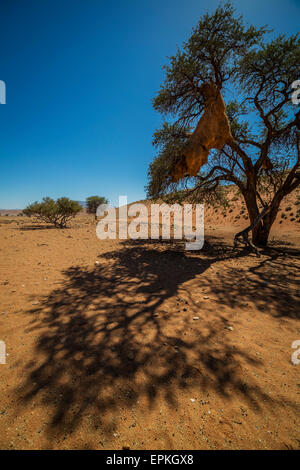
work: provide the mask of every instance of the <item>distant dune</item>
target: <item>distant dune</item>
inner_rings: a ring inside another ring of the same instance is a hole
[[[18,215],[18,214],[22,213],[22,210],[20,209],[0,209],[0,215],[2,216],[8,214],[10,216]]]

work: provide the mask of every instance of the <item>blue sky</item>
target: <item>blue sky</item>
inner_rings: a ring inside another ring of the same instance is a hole
[[[117,204],[119,195],[127,194],[129,202],[144,198],[144,186],[146,182],[148,165],[155,153],[151,143],[152,133],[161,124],[161,116],[152,109],[151,102],[163,79],[162,67],[167,60],[188,37],[193,27],[205,11],[213,11],[219,2],[212,0],[118,0],[2,0],[0,4],[1,27],[0,32],[1,55],[0,66],[0,79],[5,81],[7,89],[7,103],[0,106],[0,151],[1,171],[0,208],[24,208],[27,204],[44,196],[58,197],[65,196],[78,200],[97,194],[106,196],[112,204]],[[267,23],[278,33],[295,33],[299,30],[300,0],[235,0],[234,4],[238,13],[242,13],[246,21],[259,26]]]

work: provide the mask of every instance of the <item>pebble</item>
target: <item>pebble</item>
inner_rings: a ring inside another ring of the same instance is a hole
[[[137,427],[136,426],[136,422],[134,422],[128,426],[130,427],[129,428]]]
[[[232,331],[235,329],[231,326],[225,326],[225,329],[227,329],[231,331]]]
[[[193,320],[197,320],[201,319],[197,316],[193,317]]]

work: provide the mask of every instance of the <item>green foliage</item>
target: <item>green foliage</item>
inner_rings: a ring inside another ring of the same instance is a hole
[[[104,197],[96,196],[91,196],[87,198],[86,199],[86,203],[87,211],[88,213],[96,215],[96,212],[99,205],[104,204],[108,204],[108,200]]]
[[[237,69],[239,59],[246,54],[254,45],[259,43],[266,31],[265,27],[258,29],[253,26],[246,28],[241,17],[234,18],[234,9],[229,2],[223,6],[219,6],[213,14],[204,14],[194,29],[190,38],[176,54],[170,58],[170,64],[164,67],[166,75],[165,80],[153,102],[154,108],[162,114],[170,114],[184,118],[189,114],[191,118],[199,115],[203,108],[203,98],[199,90],[201,83],[212,79],[219,85],[233,76]]]
[[[161,128],[154,133],[153,145],[158,149],[158,154],[149,166],[148,179],[146,190],[148,197],[160,196],[169,191],[173,192],[184,187],[187,181],[181,181],[176,185],[171,181],[170,174],[171,169],[182,154],[182,150],[187,141],[191,131],[191,125],[199,119],[204,107],[201,84],[209,80],[213,80],[221,87],[224,82],[235,77],[242,56],[248,53],[254,45],[258,45],[266,31],[266,28],[245,27],[242,18],[234,16],[234,9],[229,2],[223,6],[219,6],[213,14],[205,14],[194,29],[190,38],[183,46],[182,50],[178,50],[176,55],[171,57],[169,65],[165,66],[165,80],[153,102],[154,108],[162,114],[176,117],[177,121],[171,124],[164,122]],[[241,137],[249,137],[250,129],[247,123],[239,121],[239,117],[247,112],[245,106],[237,102],[230,102],[227,107],[228,116],[232,126],[232,132]],[[194,185],[197,180],[189,179],[188,184]],[[206,175],[203,171],[201,177],[205,179]]]
[[[45,222],[50,223],[54,225],[59,228],[64,228],[67,226],[67,222],[73,218],[82,210],[82,206],[76,201],[70,200],[69,198],[65,197],[60,198],[55,201],[55,200],[49,197],[45,197],[41,202],[35,202],[29,205],[23,210],[23,214],[30,217],[32,216],[36,218]]]
[[[149,166],[148,177],[149,182],[145,189],[148,197],[150,198],[160,196],[172,186],[170,171],[175,164],[178,157],[181,155],[183,147],[187,141],[189,133],[189,127],[182,127],[177,124],[170,124],[165,122],[159,130],[154,133],[153,140],[153,145],[160,150],[158,155]]]
[[[239,85],[248,93],[257,93],[259,90],[260,99],[263,103],[263,108],[270,106],[274,107],[274,103],[280,102],[285,97],[292,107],[290,97],[290,93],[285,93],[285,90],[291,92],[289,87],[297,77],[298,79],[300,58],[300,41],[299,34],[295,34],[286,39],[285,35],[281,35],[267,43],[261,44],[259,48],[254,49],[250,51],[240,59],[236,73],[236,77]]]

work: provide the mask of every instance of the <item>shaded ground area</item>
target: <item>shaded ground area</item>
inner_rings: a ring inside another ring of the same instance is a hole
[[[235,253],[226,240],[217,233],[207,235],[204,249],[200,252],[185,252],[181,242],[115,242],[94,240],[93,229],[88,237],[85,229],[73,229],[63,232],[38,230],[22,235],[30,237],[23,244],[22,256],[16,255],[17,239],[11,254],[16,257],[16,270],[7,274],[2,289],[5,313],[0,316],[2,335],[9,353],[7,365],[1,366],[0,443],[2,448],[157,448],[193,449],[202,448],[299,448],[300,434],[297,420],[299,415],[299,369],[291,363],[291,342],[300,338],[299,319],[299,254],[297,247],[275,244],[260,258],[241,250]],[[12,277],[19,287],[12,290]],[[23,238],[18,232],[14,237]]]

